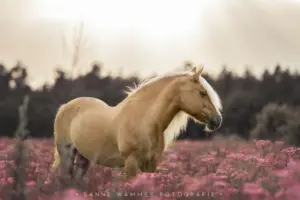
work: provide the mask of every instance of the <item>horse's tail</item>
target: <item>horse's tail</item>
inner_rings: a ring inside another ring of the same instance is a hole
[[[64,123],[63,113],[64,111],[64,104],[59,108],[54,121],[54,136],[53,134],[54,140],[53,157],[53,161],[51,169],[51,171],[54,171],[61,163],[61,157],[59,149],[58,150],[59,146],[66,144],[64,143],[69,141],[62,141],[62,139],[66,140],[66,134],[68,134],[68,131],[64,129],[65,124]]]
[[[61,161],[60,156],[58,151],[58,147],[55,143],[54,150],[54,157],[53,155],[54,160],[52,166],[52,171],[53,171],[59,166]]]
[[[63,150],[69,150],[72,145],[72,143],[70,135],[70,125],[73,119],[78,111],[78,105],[76,102],[79,100],[75,99],[66,104],[62,104],[59,108],[55,117],[54,124],[54,160],[52,166],[52,170],[54,170],[63,162],[64,158],[65,151]]]

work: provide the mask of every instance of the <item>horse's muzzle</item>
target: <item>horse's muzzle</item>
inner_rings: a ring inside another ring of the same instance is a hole
[[[216,114],[212,116],[209,121],[207,125],[207,129],[208,128],[211,130],[215,130],[219,128],[221,126],[222,122],[222,116],[218,114]]]

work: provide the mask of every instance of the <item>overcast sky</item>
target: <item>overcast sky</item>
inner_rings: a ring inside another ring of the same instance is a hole
[[[28,67],[31,84],[38,85],[53,78],[53,69],[58,65],[70,70],[70,62],[72,55],[72,42],[74,35],[74,27],[79,24],[80,19],[84,18],[84,38],[87,43],[81,47],[79,67],[82,72],[88,70],[92,61],[98,60],[104,63],[105,70],[117,73],[120,67],[124,67],[124,74],[137,72],[145,77],[153,72],[163,73],[181,65],[184,60],[190,60],[196,63],[204,63],[207,67],[207,71],[212,75],[218,73],[223,63],[240,74],[247,63],[256,74],[260,74],[265,67],[272,69],[276,63],[282,63],[284,67],[289,66],[291,70],[300,69],[300,0],[201,0],[193,1],[189,0],[177,1],[139,1],[129,0],[125,1],[61,0],[0,0],[0,61],[11,67],[19,59]]]

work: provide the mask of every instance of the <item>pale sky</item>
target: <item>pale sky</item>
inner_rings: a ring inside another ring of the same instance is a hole
[[[272,69],[276,63],[282,63],[284,67],[289,66],[292,71],[296,69],[300,70],[300,0],[157,0],[144,1],[140,0],[36,0],[0,0],[0,61],[11,67],[20,59],[28,68],[30,76],[30,84],[37,86],[47,81],[51,83],[54,75],[54,67],[61,66],[70,70],[73,47],[74,29],[83,19],[84,25],[84,38],[87,42],[81,47],[78,70],[84,72],[89,69],[92,61],[97,60],[104,63],[104,70],[111,71],[116,74],[122,66],[126,75],[137,72],[144,77],[154,73],[160,74],[180,66],[186,60],[190,60],[196,64],[205,63],[207,72],[211,75],[218,73],[224,64],[237,73],[243,72],[246,64],[251,66],[255,74],[260,75],[265,67]]]

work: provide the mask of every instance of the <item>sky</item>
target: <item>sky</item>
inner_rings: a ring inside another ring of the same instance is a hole
[[[218,74],[224,65],[238,74],[242,74],[247,64],[256,75],[260,75],[266,67],[272,70],[277,63],[282,64],[284,68],[288,67],[293,71],[297,69],[300,71],[300,0],[156,0],[147,1],[143,0],[106,0],[0,0],[0,61],[11,68],[19,59],[29,69],[29,84],[36,87],[46,82],[52,83],[55,75],[54,70],[57,66],[76,73],[83,73],[89,70],[93,61],[99,61],[103,63],[104,73],[110,72],[117,76],[121,68],[124,75],[137,74],[144,77],[154,74],[161,74],[181,66],[185,60],[189,60],[196,64],[205,64],[207,73],[213,76]],[[78,41],[79,28],[82,21],[83,26],[82,41],[79,46],[78,61],[76,68],[71,68],[71,63],[74,52],[74,41]]]

